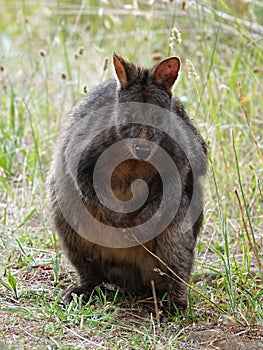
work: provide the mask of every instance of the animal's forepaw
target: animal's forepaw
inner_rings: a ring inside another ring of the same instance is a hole
[[[73,299],[73,295],[75,294],[78,296],[82,296],[83,303],[84,302],[88,302],[91,293],[90,292],[87,288],[79,286],[75,286],[77,287],[72,287],[68,289],[64,292],[62,296],[65,303],[70,303]]]

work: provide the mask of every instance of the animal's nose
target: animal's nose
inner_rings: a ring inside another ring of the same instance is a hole
[[[140,159],[145,160],[149,157],[151,153],[151,149],[149,145],[137,145],[135,146],[135,150],[136,156]]]

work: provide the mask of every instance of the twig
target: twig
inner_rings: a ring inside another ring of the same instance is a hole
[[[249,132],[256,146],[257,151],[263,163],[263,155],[262,151],[261,151],[257,140],[254,133],[253,129],[251,128],[251,124],[248,115],[247,110],[245,106],[241,88],[240,85],[238,90],[239,92],[239,97],[241,106],[245,116],[246,122],[248,126]]]
[[[217,304],[207,297],[197,289],[189,284],[172,270],[163,260],[149,249],[135,237],[135,235],[131,232],[134,238],[143,248],[160,262],[167,270],[171,272],[171,274],[175,276],[178,280],[184,284],[189,288],[195,292],[213,305],[224,314],[228,314],[228,312],[219,306]],[[237,323],[238,321],[241,325],[241,322],[237,320]],[[126,229],[130,230],[129,228]]]
[[[244,212],[239,195],[237,191],[235,189],[235,194],[237,198],[241,213],[242,219],[246,234],[247,237],[249,242],[250,248],[253,252],[255,256],[260,267],[263,269],[263,264],[259,257],[257,252],[255,248],[249,233],[247,225],[245,218]]]
[[[75,331],[66,326],[65,328],[74,335],[78,338],[85,342],[94,346],[96,346],[96,348],[101,349],[107,349],[106,347],[102,346],[102,345],[92,341],[87,338],[82,336]]]
[[[156,294],[155,285],[153,280],[151,280],[151,284],[153,296],[154,302],[155,311],[157,323],[157,328],[159,332],[160,329],[160,316],[158,306],[157,298]]]

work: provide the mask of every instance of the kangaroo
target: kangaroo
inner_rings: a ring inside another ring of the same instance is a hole
[[[138,67],[113,53],[113,65],[116,77],[98,85],[73,109],[64,124],[55,147],[55,152],[48,178],[50,213],[68,259],[76,269],[79,279],[78,285],[70,288],[64,293],[64,299],[69,302],[72,298],[72,294],[83,295],[84,300],[88,299],[93,289],[104,282],[114,284],[136,295],[151,295],[151,280],[159,297],[167,292],[167,307],[170,312],[177,308],[184,312],[188,304],[188,284],[193,264],[195,244],[203,222],[203,200],[200,178],[205,174],[207,149],[205,142],[187,115],[182,102],[170,92],[180,72],[180,59],[176,57],[169,57],[149,69]],[[96,220],[94,225],[85,220],[81,205]],[[132,204],[135,197],[142,202],[141,206],[133,208]],[[114,232],[108,230],[117,230],[119,237],[116,241]],[[105,178],[97,184],[97,175]],[[100,159],[106,151],[105,160],[100,164]],[[118,201],[114,208],[109,205],[114,201]],[[123,209],[127,203],[131,205],[130,209]],[[167,203],[165,209],[161,209],[163,202]],[[105,185],[108,174],[110,183]],[[101,190],[101,197],[96,193]]]

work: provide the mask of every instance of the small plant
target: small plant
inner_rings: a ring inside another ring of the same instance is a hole
[[[17,299],[18,301],[19,296],[17,286],[17,282],[16,278],[12,275],[10,271],[8,271],[7,274],[7,282],[0,278],[0,282],[6,289],[14,294],[15,299]]]

